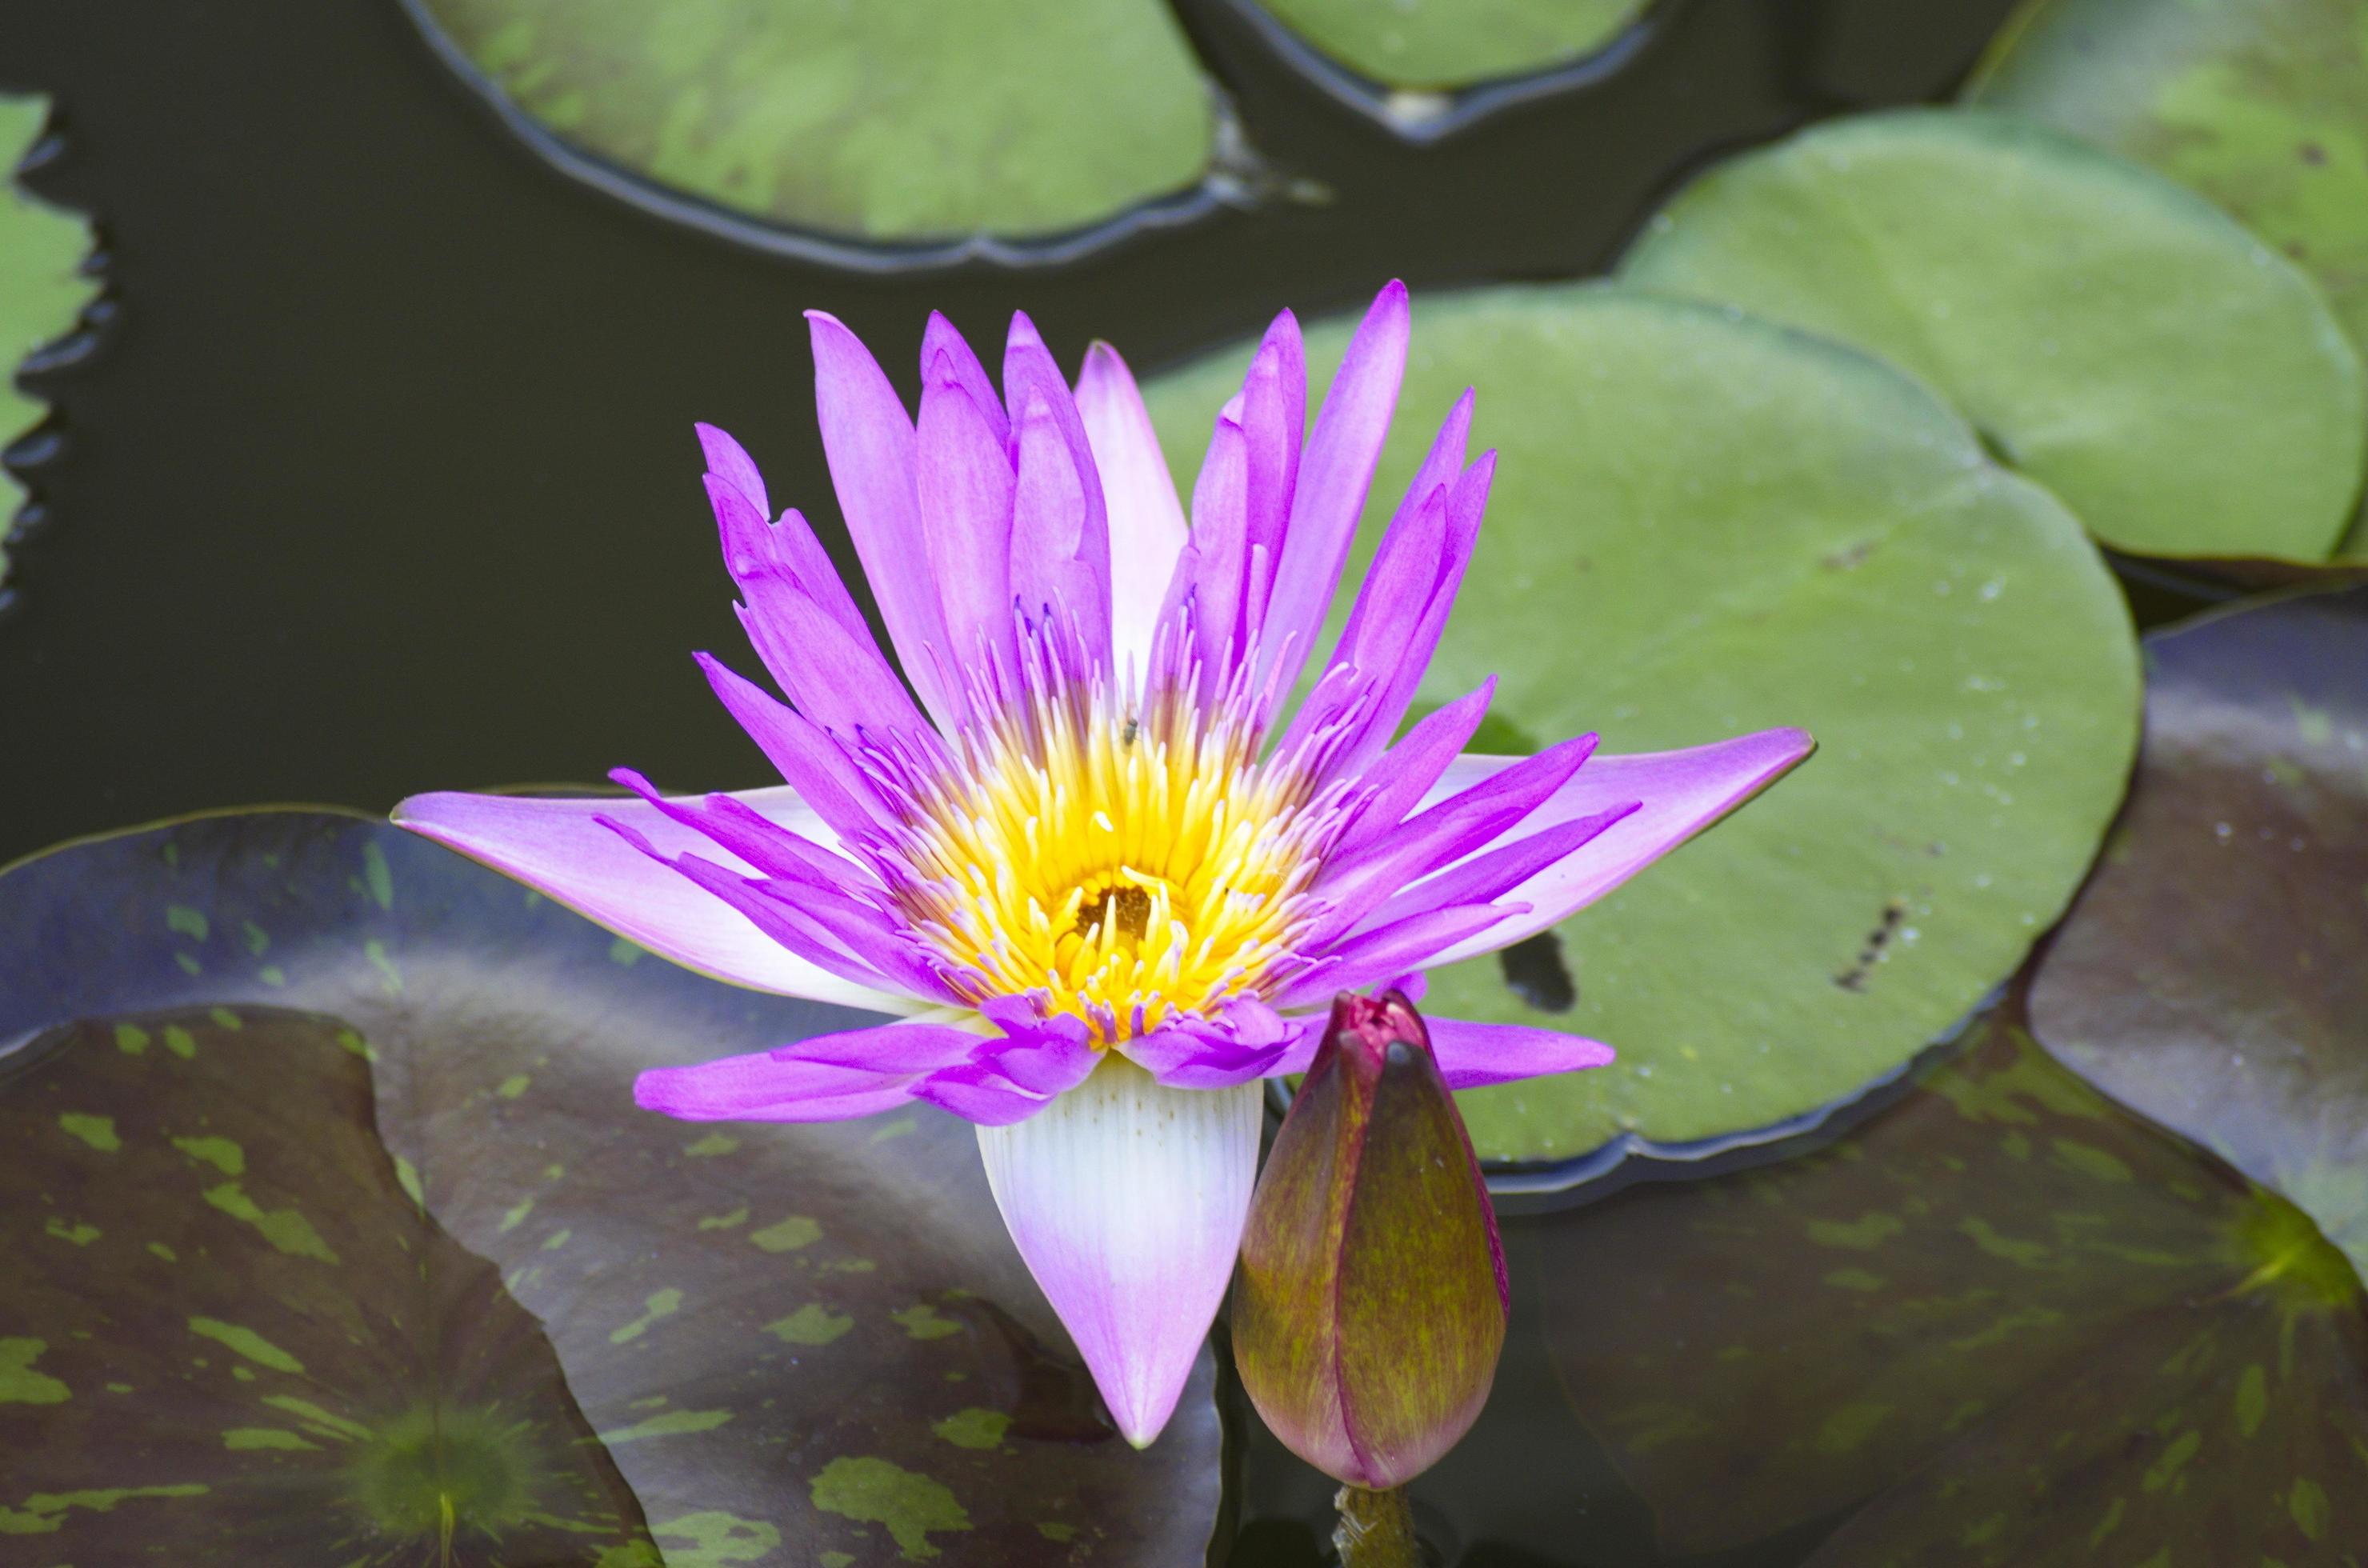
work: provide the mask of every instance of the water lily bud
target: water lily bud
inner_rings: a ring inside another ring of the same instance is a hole
[[[1276,1140],[1251,1201],[1234,1311],[1234,1347],[1244,1385],[1267,1426],[1300,1457],[1349,1485],[1376,1491],[1398,1485],[1428,1468],[1464,1435],[1486,1401],[1506,1330],[1509,1299],[1496,1218],[1465,1130],[1432,1052],[1427,1029],[1409,1002],[1395,991],[1380,1000],[1343,994],[1336,1002],[1328,1030]]]

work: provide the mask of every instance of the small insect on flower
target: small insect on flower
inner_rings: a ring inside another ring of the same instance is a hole
[[[1473,394],[1457,401],[1394,515],[1334,645],[1286,720],[1338,588],[1403,377],[1410,319],[1404,288],[1392,283],[1369,311],[1311,426],[1299,327],[1280,315],[1216,422],[1186,517],[1132,376],[1109,346],[1090,348],[1074,392],[1027,318],[1013,318],[999,390],[957,332],[933,315],[923,341],[917,425],[864,347],[833,317],[810,315],[822,436],[839,504],[904,674],[890,665],[806,520],[771,507],[755,464],[728,435],[700,426],[708,491],[749,639],[790,705],[702,654],[715,695],[788,780],[786,788],[670,799],[623,769],[628,801],[428,794],[403,802],[394,820],[500,869],[664,957],[740,984],[890,1014],[895,1020],[639,1079],[640,1104],[681,1118],[804,1121],[859,1117],[919,1099],[976,1122],[986,1172],[1016,1244],[1076,1343],[1122,1433],[1142,1445],[1166,1423],[1228,1283],[1257,1169],[1261,1078],[1306,1070],[1335,994],[1504,947],[1564,918],[1727,812],[1808,755],[1807,735],[1778,729],[1679,752],[1590,759],[1592,735],[1522,758],[1459,754],[1484,717],[1493,681],[1399,733],[1473,553],[1496,459],[1465,460]],[[1443,1079],[1460,1087],[1597,1064],[1605,1048],[1548,1030],[1430,1020]]]

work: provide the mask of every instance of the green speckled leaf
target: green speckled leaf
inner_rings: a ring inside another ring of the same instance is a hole
[[[2135,740],[2138,668],[2122,598],[2076,521],[2045,492],[1991,463],[1965,425],[1905,377],[1857,353],[1720,312],[1602,287],[1508,290],[1417,302],[1408,381],[1359,549],[1370,546],[1455,395],[1478,387],[1474,445],[1503,451],[1478,553],[1423,695],[1442,701],[1499,675],[1496,712],[1535,743],[1598,730],[1607,753],[1671,749],[1782,723],[1805,725],[1821,742],[1818,756],[1714,831],[1558,928],[1578,994],[1570,1011],[1541,1014],[1515,996],[1493,957],[1439,971],[1425,1008],[1442,1016],[1549,1024],[1611,1041],[1622,1054],[1612,1067],[1461,1096],[1483,1155],[1539,1160],[1587,1153],[1626,1131],[1670,1142],[1761,1131],[1830,1102],[1905,1062],[1980,1002],[2068,902],[2118,801]],[[1162,381],[1150,394],[1173,466],[1187,475],[1242,353]],[[1344,346],[1345,325],[1313,332],[1310,358],[1326,374]]]
[[[541,1324],[555,1368],[672,1568],[792,1561],[1043,1562],[1047,1527],[1068,1530],[1079,1562],[1197,1561],[1216,1512],[1220,1440],[1208,1358],[1159,1444],[1136,1454],[1100,1416],[1090,1382],[1004,1234],[967,1126],[931,1109],[826,1127],[686,1127],[632,1107],[635,1069],[778,1045],[854,1015],[726,987],[619,949],[608,934],[469,861],[377,822],[283,811],[207,818],[64,847],[0,873],[0,1052],[64,1019],[107,1015],[121,1022],[0,1089],[0,1115],[42,1135],[0,1176],[36,1198],[6,1203],[8,1256],[35,1264],[0,1276],[0,1389],[34,1377],[83,1378],[48,1351],[12,1372],[5,1346],[25,1338],[67,1347],[75,1321],[59,1304],[131,1321],[180,1279],[144,1244],[256,1250],[290,1280],[260,1299],[167,1297],[152,1310],[251,1328],[339,1390],[369,1383],[368,1362],[335,1366],[339,1316],[400,1298],[346,1240],[351,1177],[333,1156],[416,1196],[460,1258]],[[191,1008],[224,1031],[267,1005],[333,1017],[370,1070],[345,1085],[342,1116],[298,1114],[298,1074],[267,1053],[318,1046],[317,1030],[211,1032],[151,1012]],[[269,1187],[258,1184],[265,1138],[216,1118],[188,1085],[222,1073],[275,1132]],[[74,1402],[0,1405],[0,1452],[61,1435]],[[132,1484],[115,1453],[40,1477],[44,1496]],[[119,1092],[35,1093],[78,1062],[110,1070]],[[320,1568],[317,1556],[199,1555],[213,1538],[196,1532],[184,1562]],[[183,1405],[141,1405],[159,1449],[185,1440]],[[153,1540],[196,1496],[155,1499],[134,1527]],[[524,1349],[495,1344],[486,1378],[531,1378]],[[224,1464],[312,1458],[253,1437]],[[115,1515],[64,1511],[61,1552]],[[535,1561],[655,1568],[655,1560],[586,1554]],[[271,1426],[204,1408],[205,1432]],[[140,1484],[216,1482],[143,1469]],[[384,1417],[367,1401],[337,1411],[373,1426]],[[227,1179],[245,1182],[243,1200],[208,1197]],[[174,1354],[135,1333],[123,1352]]]
[[[2368,1268],[2368,589],[2288,599],[2215,616],[2150,638],[2147,733],[2130,807],[2041,969],[2032,999],[2034,1028],[2044,1044],[2108,1094],[2205,1145],[2301,1206],[2362,1268]]]
[[[2368,8],[2348,0],[2034,0],[2009,23],[1967,88],[1967,97],[2044,121],[2169,174],[2213,199],[2318,280],[2356,344],[2368,347]],[[2368,559],[2368,513],[2354,523],[2341,553]]]
[[[0,1346],[16,1346],[17,1375],[0,1372],[0,1538],[24,1535],[41,1561],[136,1561],[157,1540],[183,1541],[183,1561],[230,1563],[353,1562],[396,1568],[434,1562],[449,1505],[456,1552],[575,1563],[645,1540],[639,1506],[575,1403],[543,1329],[503,1288],[494,1266],[463,1248],[413,1203],[373,1129],[371,1071],[336,1020],[274,1009],[147,1016],[71,1028],[8,1058],[0,1088],[0,1245],[11,1261],[0,1295]]]
[[[1550,1341],[1567,1393],[1654,1511],[1662,1545],[1675,1556],[1718,1551],[1835,1514],[1841,1524],[1806,1560],[1815,1568],[2143,1568],[2146,1564],[2339,1563],[2341,1547],[2368,1538],[2368,1321],[2357,1277],[2298,1210],[2109,1105],[2033,1044],[2009,1009],[1985,1026],[1974,1047],[1850,1141],[1804,1161],[1716,1182],[1634,1190],[1542,1231]]]
[[[1044,235],[1080,228],[1199,183],[1210,165],[1216,134],[1213,99],[1178,24],[1160,0],[977,0],[962,6],[855,4],[825,0],[416,0],[498,93],[566,144],[683,195],[769,222],[881,243]]]
[[[1393,87],[1427,90],[1452,89],[1572,62],[1602,48],[1642,13],[1649,0],[1254,0],[1318,51],[1370,80]]]
[[[2101,540],[2144,555],[2326,558],[2344,532],[2359,493],[2368,437],[2368,397],[2359,355],[2310,278],[2207,201],[2166,177],[2038,125],[1971,110],[1913,110],[1830,122],[1712,170],[1654,218],[1621,267],[1634,285],[1730,304],[1884,354],[1949,396],[2011,464],[2056,491]]]
[[[96,285],[79,270],[92,245],[88,229],[79,219],[53,209],[4,178],[0,178],[0,449],[38,425],[46,406],[15,387],[14,368],[35,350],[72,330],[81,309],[96,295]],[[0,167],[13,168],[38,139],[48,114],[47,99],[0,95]],[[5,471],[0,471],[0,536],[22,500],[22,490]],[[6,580],[6,558],[0,552],[0,580]]]

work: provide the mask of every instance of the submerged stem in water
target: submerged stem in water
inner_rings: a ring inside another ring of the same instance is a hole
[[[1377,1492],[1344,1485],[1335,1499],[1339,1519],[1333,1538],[1341,1568],[1426,1568],[1427,1561],[1414,1529],[1410,1506],[1402,1488]]]

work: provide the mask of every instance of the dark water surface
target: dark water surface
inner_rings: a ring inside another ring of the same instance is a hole
[[[1327,188],[1327,201],[1267,199],[1051,269],[970,266],[861,276],[738,245],[619,203],[544,165],[439,62],[394,0],[243,0],[233,6],[12,0],[0,7],[0,87],[53,94],[65,146],[29,183],[97,222],[114,314],[93,358],[31,381],[55,405],[60,453],[26,472],[48,521],[12,550],[11,606],[0,628],[0,862],[62,838],[200,808],[295,800],[380,809],[419,789],[597,779],[622,762],[681,788],[762,783],[762,761],[712,700],[688,653],[712,647],[745,667],[689,423],[722,423],[758,456],[778,502],[804,507],[849,568],[813,424],[803,308],[842,314],[906,386],[928,308],[993,342],[1010,309],[1029,310],[1065,363],[1107,335],[1145,370],[1257,326],[1284,303],[1309,314],[1360,302],[1393,274],[1418,286],[1579,275],[1600,268],[1659,199],[1711,156],[1826,114],[1946,95],[2009,6],[2008,0],[1674,0],[1617,69],[1415,148],[1272,56],[1227,0],[1187,0],[1188,21],[1278,178]],[[1648,1517],[1562,1400],[1534,1325],[1539,1292],[1521,1275],[1523,1225],[1514,1227],[1518,1319],[1487,1420],[1417,1492],[1468,1568],[1658,1563]],[[1236,1565],[1314,1563],[1329,1483],[1252,1435]],[[1770,1568],[1801,1561],[1825,1531],[1818,1526],[1688,1568]],[[2180,584],[2132,583],[2143,619],[2189,608]]]
[[[689,426],[702,418],[734,429],[764,464],[774,494],[837,529],[813,416],[803,308],[839,312],[909,387],[927,309],[995,342],[1009,310],[1029,310],[1065,363],[1102,335],[1145,370],[1257,326],[1284,303],[1307,314],[1360,302],[1393,274],[1418,285],[1576,275],[1600,267],[1662,196],[1709,156],[1827,113],[1946,93],[2009,6],[2006,0],[1676,0],[1610,77],[1517,106],[1429,148],[1413,148],[1274,59],[1225,0],[1189,3],[1190,23],[1278,176],[1328,187],[1326,204],[1277,200],[1135,239],[1077,265],[1023,271],[981,264],[900,276],[858,276],[734,244],[620,204],[544,165],[444,67],[393,0],[243,0],[233,6],[13,0],[0,7],[0,87],[52,94],[66,145],[29,183],[97,221],[116,314],[95,358],[33,381],[56,407],[61,453],[27,474],[51,520],[12,551],[13,611],[0,624],[0,861],[70,836],[203,807],[291,800],[380,808],[424,788],[597,780],[620,763],[686,788],[757,784],[764,764],[710,699],[689,652],[741,653]]]

